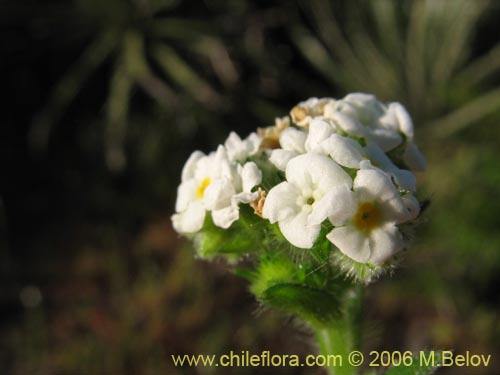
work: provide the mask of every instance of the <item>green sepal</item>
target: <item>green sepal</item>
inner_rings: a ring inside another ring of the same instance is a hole
[[[326,235],[333,229],[333,225],[329,221],[325,221],[322,226],[320,233],[316,241],[313,246],[309,251],[312,256],[321,264],[328,263],[333,247],[332,243],[326,239]]]
[[[267,289],[259,296],[263,303],[282,311],[293,314],[307,321],[319,326],[327,324],[339,316],[340,310],[340,304],[337,295],[324,290],[314,288],[304,285],[289,283],[276,284]]]
[[[429,375],[434,374],[436,370],[440,367],[441,359],[441,352],[435,351],[434,362],[433,364],[425,365],[421,366],[420,360],[419,356],[413,356],[413,363],[409,366],[401,365],[396,367],[392,367],[387,370],[383,375]]]
[[[357,173],[359,170],[355,168],[350,168],[342,166],[342,169],[354,180],[356,177]]]
[[[255,278],[255,270],[247,268],[237,267],[236,268],[232,270],[233,274],[246,280],[252,282]]]
[[[297,267],[297,266],[285,252],[276,251],[273,253],[262,254],[259,263],[255,269],[249,274],[251,283],[250,290],[258,299],[268,289],[274,285],[284,283],[303,283],[304,279],[304,270]]]
[[[248,276],[251,283],[250,290],[263,305],[275,308],[287,313],[298,316],[314,325],[323,326],[339,316],[341,303],[340,299],[344,297],[345,292],[350,285],[344,278],[340,278],[338,273],[332,273],[328,260],[330,252],[328,244],[318,243],[313,247],[314,251],[284,246],[260,254],[259,262],[255,269],[243,273]]]
[[[380,265],[369,263],[360,263],[355,261],[351,258],[343,254],[340,250],[335,250],[332,255],[332,261],[335,266],[339,268],[342,273],[357,283],[361,283],[368,284],[374,281],[384,274],[392,272],[394,268],[394,262],[390,261]]]
[[[192,237],[198,255],[202,257],[212,257],[216,255],[240,255],[253,252],[260,250],[260,245],[262,238],[262,231],[265,224],[261,218],[254,214],[252,209],[247,205],[241,205],[240,210],[240,218],[236,221],[227,229],[219,228],[214,224],[210,213],[207,213],[204,224],[201,230]]]

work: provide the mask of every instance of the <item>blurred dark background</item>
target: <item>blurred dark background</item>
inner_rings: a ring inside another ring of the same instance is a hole
[[[456,0],[374,1],[305,1],[59,0],[0,1],[0,74],[3,92],[1,150],[2,169],[0,207],[0,369],[7,374],[217,374],[216,368],[173,368],[170,354],[221,354],[241,351],[307,354],[315,351],[305,329],[285,316],[260,309],[246,288],[246,283],[230,273],[222,260],[209,263],[194,258],[193,249],[173,232],[170,222],[183,163],[193,150],[212,151],[233,129],[242,137],[286,114],[295,103],[313,96],[341,97],[352,91],[372,92],[385,101],[400,101],[412,112],[419,144],[428,158],[428,171],[420,176],[421,196],[432,202],[403,265],[395,274],[370,286],[366,299],[366,349],[415,350],[435,348],[494,355],[489,368],[445,368],[441,374],[500,374],[500,45],[500,2]],[[322,374],[322,369],[264,368],[225,369],[231,374]]]

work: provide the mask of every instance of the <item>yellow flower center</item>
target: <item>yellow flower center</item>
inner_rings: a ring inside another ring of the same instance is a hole
[[[379,225],[381,220],[381,215],[380,211],[375,202],[359,202],[358,209],[354,217],[354,224],[357,229],[361,231],[367,232],[371,231]]]
[[[197,186],[196,194],[199,199],[201,199],[204,197],[204,193],[206,189],[210,184],[211,183],[211,179],[207,177],[203,179],[198,187]]]

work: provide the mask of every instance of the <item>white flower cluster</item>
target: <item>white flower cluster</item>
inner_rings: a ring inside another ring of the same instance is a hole
[[[241,140],[235,133],[231,133],[224,146],[220,145],[216,152],[206,155],[199,151],[195,151],[190,157],[183,168],[181,182],[178,191],[176,205],[176,213],[172,217],[174,229],[180,233],[194,233],[202,229],[207,211],[211,211],[212,219],[216,226],[226,229],[239,218],[239,203],[251,203],[257,198],[257,194],[251,190],[261,182],[262,176],[261,172],[253,162],[240,163],[240,160],[244,160],[258,152],[261,138],[255,134],[251,134],[247,139]]]
[[[198,151],[194,152],[184,167],[173,220],[174,228],[181,233],[192,233],[202,230],[206,212],[210,210],[214,225],[226,229],[239,218],[239,204],[259,204],[258,215],[272,223],[277,223],[284,237],[294,246],[306,249],[313,247],[319,236],[323,224],[328,221],[332,228],[324,240],[328,240],[344,254],[359,263],[381,264],[405,246],[399,225],[413,221],[419,215],[420,205],[415,197],[416,181],[413,171],[425,170],[425,159],[415,145],[412,119],[400,103],[381,104],[373,95],[356,93],[339,100],[313,98],[298,104],[290,113],[292,126],[289,118],[279,119],[274,127],[259,130],[259,135],[254,133],[242,141],[234,132],[215,153],[205,155]],[[267,185],[262,180],[262,173],[251,158],[260,157],[280,175],[286,177],[263,194],[259,187]]]

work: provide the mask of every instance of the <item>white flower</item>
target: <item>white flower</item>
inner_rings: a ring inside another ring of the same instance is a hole
[[[369,160],[369,162],[365,161],[361,162],[359,168],[362,169],[374,169],[373,164],[388,174],[394,181],[400,189],[408,191],[416,191],[416,178],[414,174],[407,170],[398,168],[385,153],[376,145],[372,144],[364,148],[365,154]]]
[[[336,132],[344,132],[343,128],[330,119],[318,117],[311,120],[308,132],[293,128],[286,129],[280,136],[280,142],[283,148],[273,150],[269,160],[279,169],[284,171],[289,161],[299,155],[308,152],[313,152],[328,155],[341,166],[353,169],[372,168],[372,163],[391,176],[401,189],[411,191],[416,190],[416,180],[414,175],[409,171],[398,168],[382,150],[376,144],[372,143],[364,147],[360,145],[357,141],[339,134]],[[335,118],[340,119],[344,125],[349,121],[346,115],[337,112]],[[365,161],[371,161],[371,164],[366,162],[362,168],[361,163]]]
[[[270,157],[270,161],[279,169],[285,171],[288,161],[297,156],[309,152],[313,152],[327,154],[323,146],[323,142],[336,132],[335,125],[327,119],[322,117],[317,117],[310,120],[308,131],[292,128],[288,128],[280,134],[280,142],[281,148],[273,150]]]
[[[328,155],[340,165],[352,169],[377,169],[379,168],[392,177],[398,186],[403,190],[412,191],[416,191],[416,177],[409,171],[398,168],[382,150],[375,144],[370,144],[365,147],[363,147],[356,141],[347,137],[342,136],[338,134],[333,134],[321,143],[321,145],[324,153]],[[376,165],[378,168],[371,166]]]
[[[247,162],[244,166],[237,165],[238,176],[232,180],[232,185],[226,178],[222,181],[219,180],[214,182],[214,187],[206,190],[207,202],[206,208],[212,211],[212,216],[214,224],[222,228],[226,229],[235,221],[239,219],[239,203],[249,203],[258,198],[258,192],[251,192],[252,188],[259,184],[262,178],[262,174],[255,163],[251,162]]]
[[[345,171],[327,156],[313,153],[308,153],[296,157],[290,160],[286,168],[286,175],[287,181],[281,183],[272,188],[267,195],[262,214],[263,217],[269,219],[271,223],[278,222],[281,231],[287,240],[295,246],[302,248],[311,248],[320,231],[321,223],[334,212],[336,206],[324,204],[331,201],[330,197],[338,186],[344,186],[350,187],[353,181]]]
[[[326,119],[322,117],[318,117],[311,120],[308,133],[306,138],[304,147],[306,151],[311,152],[325,153],[323,149],[322,143],[336,131],[333,124]]]
[[[239,216],[239,202],[247,203],[255,199],[255,193],[251,193],[251,189],[261,181],[261,172],[253,162],[247,163],[243,166],[229,161],[226,150],[220,145],[216,152],[206,155],[199,151],[195,151],[186,162],[182,172],[181,183],[178,189],[176,205],[176,213],[172,217],[174,229],[181,233],[191,233],[199,231],[202,227],[204,222],[206,211],[211,211],[214,224],[222,228],[228,228]]]
[[[423,155],[414,143],[414,127],[410,116],[406,109],[399,103],[394,102],[389,104],[388,109],[388,115],[393,117],[398,126],[398,130],[406,137],[405,150],[403,156],[403,160],[410,169],[414,171],[424,171],[426,167],[426,161]]]
[[[335,194],[330,195],[331,205],[338,201],[342,203],[329,219],[335,227],[326,237],[343,253],[357,262],[377,264],[381,263],[403,248],[404,244],[402,236],[397,225],[411,219],[413,215],[386,174],[376,169],[359,170],[353,184],[353,192],[346,187],[337,189]]]
[[[254,155],[259,151],[259,148],[263,138],[255,133],[251,133],[245,140],[242,140],[235,132],[231,132],[226,140],[224,145],[227,151],[228,156],[230,161],[244,162],[245,160]]]
[[[335,128],[338,133],[345,133],[352,136],[359,137],[366,137],[367,133],[365,128],[360,122],[356,120],[356,117],[352,117],[344,113],[336,111],[334,105],[327,105],[325,108],[325,117],[331,121]]]
[[[359,168],[359,163],[364,159],[364,155],[362,147],[358,142],[350,138],[340,135],[342,133],[346,133],[346,129],[355,126],[353,121],[343,114],[337,113],[331,120],[323,117],[314,118],[310,123],[309,132],[305,144],[305,148],[307,152],[314,152],[328,155],[340,165],[350,168]]]
[[[388,103],[386,115],[381,119],[381,124],[391,130],[398,131],[404,135],[409,140],[413,141],[414,135],[414,128],[413,123],[409,114],[403,105],[397,102]]]
[[[365,126],[370,126],[385,114],[386,109],[382,103],[378,101],[374,95],[362,93],[352,93],[339,100],[336,101],[325,106],[325,115],[328,116],[335,112],[341,112],[355,119]]]
[[[289,161],[295,157],[306,152],[305,145],[307,134],[305,131],[295,128],[289,127],[282,131],[279,137],[280,148],[273,150],[269,160],[279,169],[284,171]]]
[[[332,117],[337,112],[343,113],[361,124],[365,127],[365,136],[368,140],[377,143],[385,152],[393,149],[403,142],[403,138],[400,133],[400,127],[398,123],[397,112],[398,108],[394,108],[389,111],[387,106],[376,99],[373,95],[361,93],[348,94],[347,96],[331,105],[331,104],[325,108],[325,115]]]
[[[366,153],[364,148],[356,141],[347,137],[342,136],[338,134],[333,134],[328,138],[322,142],[322,146],[325,153],[332,157],[337,163],[345,167],[358,169],[361,162],[366,159]]]
[[[408,167],[414,171],[421,171],[425,170],[426,164],[426,160],[414,143],[414,127],[410,116],[404,106],[396,102],[385,104],[377,100],[375,96],[369,94],[357,93],[347,95],[342,99],[335,102],[329,102],[324,109],[324,116],[331,119],[339,118],[339,113],[350,119],[349,127],[342,127],[347,134],[365,138],[370,143],[374,143],[380,147],[383,151],[390,151],[404,142],[404,149],[403,160]],[[365,128],[364,133],[360,128],[359,123]]]

